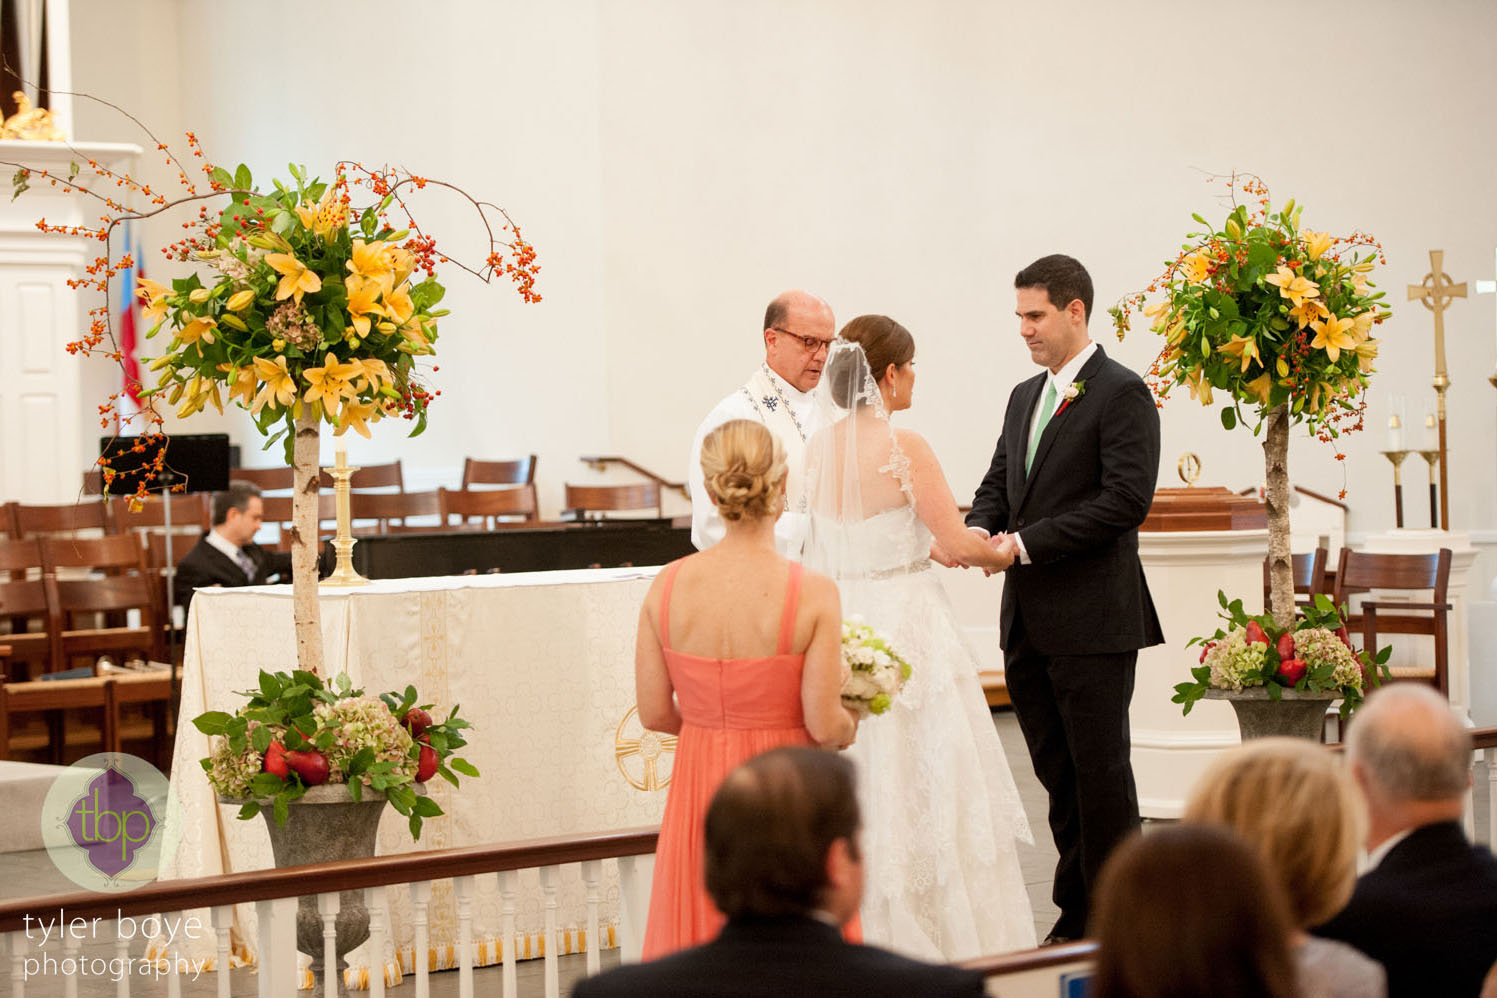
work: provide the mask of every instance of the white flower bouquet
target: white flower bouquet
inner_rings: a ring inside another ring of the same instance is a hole
[[[840,696],[845,706],[857,710],[862,717],[881,714],[888,710],[895,696],[912,673],[912,667],[886,640],[858,617],[843,621],[841,651],[843,679]]]

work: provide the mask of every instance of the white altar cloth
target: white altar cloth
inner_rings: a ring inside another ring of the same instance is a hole
[[[634,703],[633,646],[639,610],[656,569],[624,568],[380,581],[355,589],[322,588],[321,605],[326,675],[344,671],[371,695],[414,684],[439,720],[458,702],[473,726],[463,755],[482,772],[456,790],[440,779],[426,785],[447,815],[427,820],[420,843],[412,842],[405,818],[388,808],[378,836],[379,855],[556,835],[580,834],[658,823],[666,794],[636,790],[618,769],[614,749],[616,729]],[[208,739],[190,721],[206,709],[233,711],[245,700],[233,692],[255,688],[258,670],[290,671],[296,662],[290,585],[200,590],[194,598],[187,630],[179,727],[175,744],[171,807],[161,879],[239,872],[274,867],[262,818],[239,822],[232,806],[218,805],[198,761],[209,753]],[[433,948],[456,943],[457,926],[451,885],[435,884],[429,926]],[[495,877],[480,877],[473,939],[485,943],[497,934],[500,914]],[[516,926],[523,937],[540,932],[544,918],[537,874],[522,875]],[[563,871],[559,925],[585,925],[585,894],[576,869]],[[414,942],[408,893],[391,889],[392,941],[397,953]],[[237,948],[253,949],[253,905],[237,910]],[[616,880],[605,885],[605,920],[611,921],[617,902]],[[563,953],[581,943],[573,935]]]

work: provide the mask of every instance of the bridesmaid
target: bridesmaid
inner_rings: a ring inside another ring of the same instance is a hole
[[[703,883],[703,822],[709,802],[725,775],[742,762],[773,747],[789,744],[844,748],[854,740],[858,715],[841,705],[841,611],[835,583],[777,554],[773,528],[784,506],[786,463],[783,446],[761,423],[736,419],[717,428],[704,439],[700,455],[708,494],[725,523],[726,535],[716,546],[667,565],[655,580],[641,612],[636,649],[636,682],[639,717],[646,728],[680,735],[658,846],[643,958],[651,959],[714,939],[723,922]]]

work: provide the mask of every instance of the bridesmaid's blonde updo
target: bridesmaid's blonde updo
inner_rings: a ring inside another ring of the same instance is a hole
[[[756,421],[740,419],[727,422],[713,430],[704,438],[701,450],[701,462],[707,492],[725,521],[737,521],[746,516],[752,519],[761,518],[782,507],[781,489],[787,474],[786,454],[782,443],[766,428]]]

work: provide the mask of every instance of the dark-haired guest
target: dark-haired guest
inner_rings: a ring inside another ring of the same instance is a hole
[[[1345,941],[1382,963],[1387,970],[1389,998],[1479,995],[1484,977],[1497,959],[1497,860],[1487,848],[1469,843],[1461,824],[1473,755],[1471,736],[1443,697],[1428,687],[1401,682],[1374,692],[1349,728],[1347,750],[1352,773],[1367,801],[1371,826],[1366,840],[1370,868],[1361,875],[1346,909],[1315,931],[1323,937]]]
[[[1284,896],[1256,854],[1231,833],[1210,826],[1180,825],[1133,837],[1116,849],[1102,870],[1093,900],[1091,932],[1100,945],[1090,998],[1298,998],[1295,967],[1288,943],[1291,924]]]
[[[262,525],[263,503],[258,486],[246,481],[232,481],[226,491],[215,493],[212,500],[212,529],[205,534],[180,562],[176,570],[174,594],[179,606],[187,607],[196,589],[210,587],[236,587],[267,584],[291,579],[291,555],[287,552],[269,551],[254,543],[253,539]]]
[[[708,891],[729,920],[714,941],[652,962],[621,967],[577,984],[574,998],[676,998],[789,998],[802,995],[835,998],[982,996],[984,980],[979,972],[918,962],[872,947],[846,942],[838,930],[856,914],[864,883],[858,839],[860,822],[852,763],[836,754],[789,746],[760,755],[728,774],[714,797],[705,821],[705,874]]]

